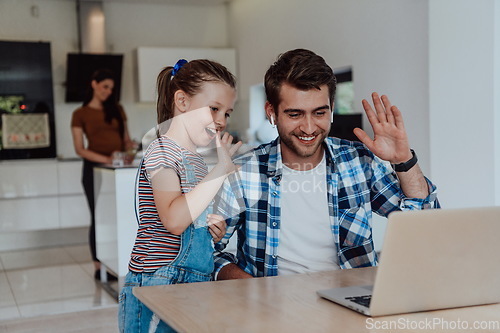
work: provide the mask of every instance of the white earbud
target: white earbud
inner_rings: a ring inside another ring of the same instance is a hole
[[[271,114],[270,118],[270,122],[273,128],[276,128],[275,121],[274,123],[274,118]]]
[[[335,122],[334,121],[334,114],[332,109],[331,114],[331,123]]]

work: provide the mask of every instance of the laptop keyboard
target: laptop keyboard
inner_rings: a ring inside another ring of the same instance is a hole
[[[347,298],[344,298],[350,301],[366,307],[369,307],[371,299],[371,295],[366,295],[364,296],[345,297]]]

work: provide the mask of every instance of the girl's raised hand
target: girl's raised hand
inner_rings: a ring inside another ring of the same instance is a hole
[[[235,167],[232,161],[232,157],[241,146],[242,142],[240,141],[235,144],[232,144],[233,136],[226,132],[222,134],[222,135],[218,132],[215,138],[216,142],[217,151],[218,159],[218,164],[222,166],[227,174],[231,173],[235,171]]]
[[[231,136],[228,132],[224,132],[221,137],[220,142],[221,144],[226,146],[230,155],[233,156],[240,147],[241,147],[242,143],[241,141],[240,141],[233,145],[232,143],[234,139],[232,135]]]

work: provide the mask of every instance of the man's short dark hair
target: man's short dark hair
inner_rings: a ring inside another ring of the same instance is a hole
[[[276,61],[267,71],[265,75],[265,89],[267,101],[271,104],[276,112],[280,101],[280,92],[281,86],[285,83],[301,90],[319,89],[323,85],[327,85],[329,90],[330,106],[333,104],[336,86],[336,80],[332,68],[328,65],[322,57],[309,50],[303,49],[294,49],[280,55]]]

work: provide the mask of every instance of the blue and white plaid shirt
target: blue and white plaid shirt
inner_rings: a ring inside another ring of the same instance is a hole
[[[371,223],[372,211],[383,216],[397,210],[409,210],[439,208],[435,186],[427,179],[430,195],[424,199],[413,199],[405,197],[401,189],[397,178],[389,163],[379,159],[361,143],[332,138],[327,138],[324,143],[326,156],[328,203],[331,229],[341,269],[377,265],[377,257],[373,244]],[[278,275],[277,255],[280,227],[280,184],[282,172],[282,162],[280,150],[280,140],[276,140],[261,146],[235,159],[235,164],[241,166],[240,170],[228,178],[215,200],[213,212],[225,216],[228,225],[225,237],[215,247],[216,275],[225,264],[234,263],[246,272],[256,277]],[[237,252],[236,256],[223,252],[231,236],[237,230],[238,237]]]

